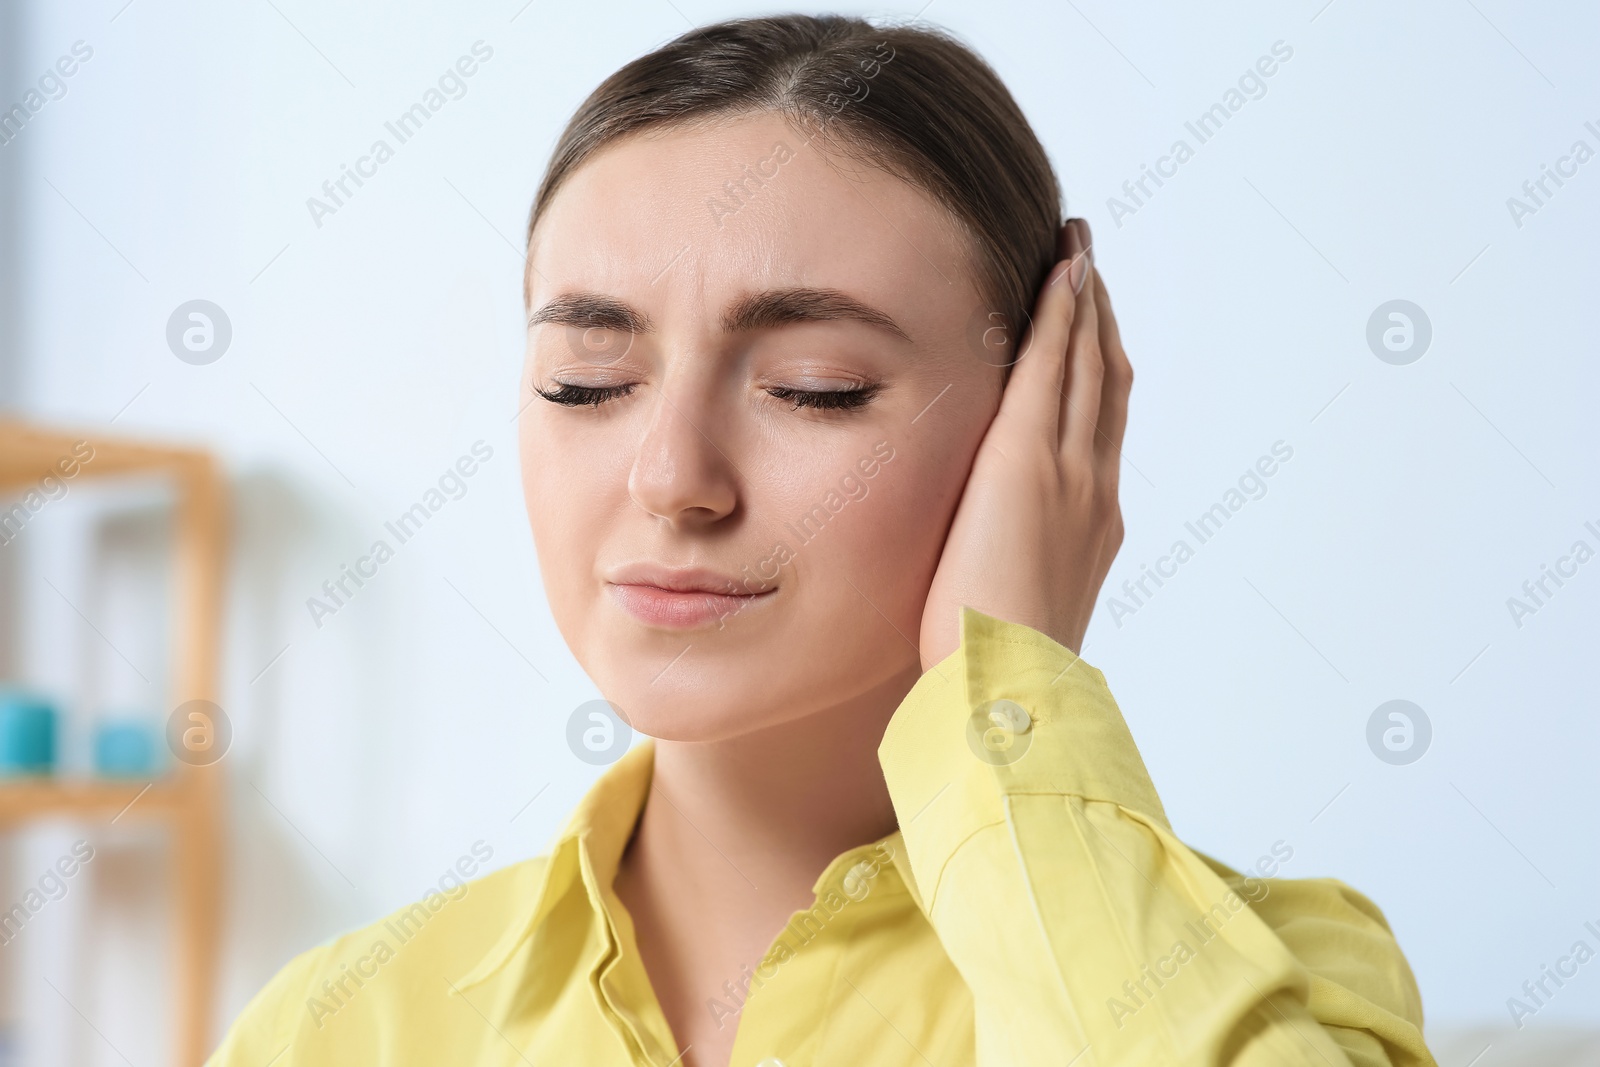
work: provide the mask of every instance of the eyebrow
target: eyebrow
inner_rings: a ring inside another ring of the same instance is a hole
[[[722,317],[721,326],[727,332],[747,332],[807,321],[853,320],[889,331],[909,342],[910,336],[889,315],[841,291],[814,287],[786,287],[745,295],[731,304]],[[545,323],[580,328],[603,328],[642,334],[655,329],[648,315],[617,299],[592,292],[577,292],[558,296],[540,307],[529,319],[529,326]]]

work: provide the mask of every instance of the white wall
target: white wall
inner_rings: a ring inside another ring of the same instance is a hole
[[[1138,374],[1123,487],[1128,536],[1106,591],[1137,577],[1279,439],[1294,457],[1132,616],[1098,615],[1084,654],[1108,674],[1179,832],[1198,848],[1243,865],[1281,838],[1295,848],[1285,876],[1339,875],[1380,902],[1413,962],[1432,1025],[1510,1024],[1505,1002],[1600,918],[1595,642],[1600,562],[1589,563],[1519,628],[1505,603],[1580,538],[1599,549],[1593,325],[1600,161],[1591,161],[1518,226],[1506,202],[1581,139],[1600,151],[1600,15],[1574,2],[1532,9],[1498,0],[1396,6],[1365,0],[1215,5],[1011,4],[934,0],[925,16],[964,34],[1001,71],[1053,154],[1073,213],[1087,216]],[[518,235],[546,155],[569,112],[607,72],[687,27],[753,9],[680,0],[382,5],[98,0],[90,5],[23,4],[5,105],[81,39],[94,54],[0,155],[21,207],[18,337],[5,405],[43,419],[206,443],[227,458],[239,526],[227,644],[234,838],[221,1015],[229,1018],[290,954],[416,896],[481,837],[501,864],[536,853],[595,773],[564,745],[565,715],[595,692],[567,655],[544,605],[518,484],[512,420],[520,355]],[[158,983],[160,887],[137,844],[110,840],[92,899],[39,934],[110,957],[102,981],[62,965],[61,991],[133,1062],[156,1063],[167,1048]],[[304,603],[480,439],[494,457],[348,606],[316,628]],[[83,555],[32,529],[22,587],[42,626],[23,643],[31,680],[70,687],[81,625],[43,581],[71,589]],[[480,39],[493,59],[336,214],[314,223],[306,203]],[[66,957],[33,955],[7,988],[57,1030],[35,1039],[95,1062],[120,1062],[30,972]],[[1381,763],[1366,745],[1368,716],[1393,697],[1420,704],[1435,731],[1427,756],[1405,767]],[[1432,347],[1410,366],[1380,362],[1364,336],[1373,310],[1394,297],[1418,303],[1432,322]],[[234,338],[220,361],[193,367],[167,349],[168,315],[195,297],[225,308]],[[1207,144],[1184,129],[1281,39],[1293,55]],[[1525,1031],[1600,1024],[1600,964],[1571,981]],[[1106,202],[1183,137],[1195,156],[1119,226]],[[11,864],[23,876],[59,842],[30,840]]]

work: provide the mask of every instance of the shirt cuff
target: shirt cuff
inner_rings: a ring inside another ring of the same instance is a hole
[[[1170,831],[1166,815],[1130,733],[1101,672],[1068,649],[1038,631],[962,607],[960,647],[919,679],[891,717],[878,753],[912,866],[917,896],[931,912],[945,866],[962,844],[984,828],[1006,822],[1004,797],[1029,794],[1070,795],[1113,803],[1143,816]]]

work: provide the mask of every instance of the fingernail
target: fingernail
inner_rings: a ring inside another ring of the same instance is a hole
[[[1089,264],[1089,254],[1087,248],[1075,256],[1071,262],[1068,274],[1074,294],[1080,293],[1088,272]]]
[[[1082,263],[1081,273],[1074,288],[1075,293],[1079,292],[1083,283],[1092,269],[1094,261],[1093,257],[1092,236],[1087,220],[1081,217],[1074,220],[1077,225],[1077,235]]]

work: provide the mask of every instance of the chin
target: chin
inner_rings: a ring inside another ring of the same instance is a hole
[[[724,741],[802,717],[815,708],[788,702],[781,690],[753,672],[720,672],[713,685],[697,681],[669,683],[666,678],[652,682],[649,675],[629,673],[626,677],[615,677],[600,685],[603,695],[635,731],[660,740],[704,743]]]
[[[633,629],[631,633],[613,634],[578,659],[602,694],[634,730],[657,739],[681,742],[719,742],[788,723],[850,702],[898,673],[891,651],[842,630],[825,646],[780,633],[736,633],[731,629],[666,633]]]
[[[858,594],[849,589],[813,602],[785,599],[762,604],[708,625],[678,628],[647,625],[618,609],[611,596],[564,602],[576,610],[566,618],[575,625],[561,628],[573,653],[600,693],[635,730],[657,739],[681,742],[718,742],[776,727],[858,702],[881,689],[887,702],[896,686],[920,676],[920,661],[915,650],[879,612],[859,610]],[[881,598],[892,608],[901,607],[890,598]],[[909,607],[896,614],[915,617]]]

